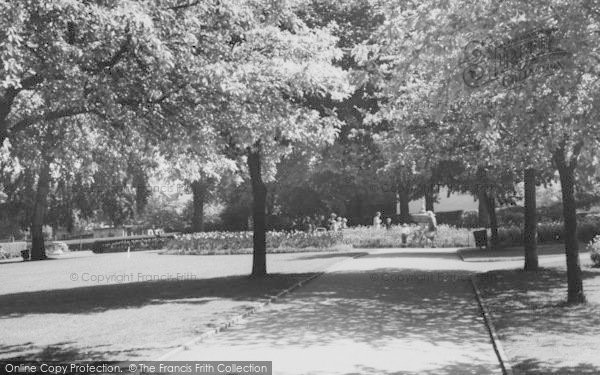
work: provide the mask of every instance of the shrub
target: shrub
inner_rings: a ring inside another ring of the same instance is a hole
[[[512,207],[508,207],[503,209],[498,210],[497,215],[498,222],[500,226],[517,226],[522,227],[524,222],[524,208],[519,206]]]
[[[551,222],[562,221],[563,217],[562,203],[557,203],[552,205],[543,207],[539,207],[537,210],[538,222]]]
[[[594,238],[588,245],[588,250],[590,251],[590,255],[595,267],[600,267],[600,235],[598,235],[594,237]]]
[[[600,235],[600,220],[596,218],[586,218],[581,220],[578,224],[578,240],[582,242],[587,243],[593,240],[596,236]]]
[[[0,243],[0,259],[5,259],[21,257],[21,251],[28,249],[28,243],[23,241],[18,242],[12,242]]]
[[[498,235],[501,246],[515,246],[519,245],[523,243],[523,234],[522,227],[515,225],[509,225],[511,226],[500,227],[498,230]]]
[[[250,249],[253,247],[252,236],[252,232],[247,231],[243,232],[205,232],[189,234],[185,234],[177,236],[167,244],[167,249],[180,251],[184,253],[205,254],[221,252],[230,253],[248,253],[243,249]],[[274,251],[285,249],[302,249],[311,248],[320,249],[332,247],[342,242],[342,232],[316,232],[312,233],[300,232],[267,232],[266,239],[267,250]]]
[[[461,217],[460,223],[460,227],[469,228],[477,228],[479,225],[478,216],[478,212],[476,211],[464,211]]]
[[[436,220],[438,225],[445,224],[456,227],[461,225],[463,213],[462,209],[456,211],[449,211],[436,213]]]
[[[538,233],[538,242],[542,243],[555,242],[560,242],[563,238],[563,234],[564,224],[558,220],[553,222],[542,222],[538,223],[537,231]]]
[[[126,239],[112,240],[96,241],[93,243],[92,250],[95,253],[124,252],[128,250],[132,251],[147,250],[156,250],[165,248],[172,239],[172,236],[166,237],[154,237],[140,238]]]
[[[402,246],[402,231],[400,226],[393,226],[391,230],[383,229],[378,230],[368,227],[357,227],[344,230],[343,242],[358,248],[394,248]],[[464,228],[458,228],[444,224],[437,227],[437,232],[434,244],[439,247],[467,247],[474,243],[473,236],[471,230]],[[423,246],[413,234],[417,226],[411,226],[412,233],[408,235],[407,242],[407,247],[418,247]]]

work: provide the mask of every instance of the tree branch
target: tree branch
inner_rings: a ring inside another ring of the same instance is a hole
[[[83,107],[70,107],[48,112],[42,115],[34,116],[27,117],[13,124],[9,129],[10,133],[16,133],[23,130],[28,127],[42,121],[50,121],[66,117],[68,117],[91,112],[89,110]]]
[[[117,64],[123,58],[125,54],[129,51],[132,39],[132,35],[127,32],[127,36],[117,51],[109,58],[105,60],[96,62],[97,66],[92,68],[86,67],[82,68],[84,71],[92,73],[98,73],[104,69],[111,68]]]
[[[189,2],[169,7],[165,8],[168,10],[174,10],[174,11],[191,7],[201,4],[199,0],[195,0],[197,1]]]

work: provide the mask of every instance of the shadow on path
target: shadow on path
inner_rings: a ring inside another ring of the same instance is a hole
[[[392,267],[360,271],[342,271],[327,273],[249,320],[209,339],[188,351],[178,353],[172,360],[232,358],[243,360],[261,358],[274,361],[274,372],[280,374],[442,374],[497,374],[501,372],[468,278],[471,273],[452,270],[423,271],[416,269],[400,269]]]

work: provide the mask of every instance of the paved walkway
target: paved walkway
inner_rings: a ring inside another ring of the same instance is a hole
[[[169,356],[168,360],[272,360],[275,374],[501,374],[501,370],[477,304],[469,279],[473,272],[494,268],[511,267],[511,263],[499,262],[471,263],[460,261],[454,249],[386,249],[370,251],[369,255],[335,264],[323,275],[243,322],[192,347]],[[517,261],[512,267],[520,267]]]

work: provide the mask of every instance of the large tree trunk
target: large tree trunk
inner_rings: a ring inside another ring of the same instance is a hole
[[[434,211],[434,185],[432,184],[427,184],[425,191],[425,209],[428,211]]]
[[[203,212],[205,200],[206,199],[207,187],[202,181],[197,180],[191,183],[193,197],[192,232],[200,232],[204,231],[204,217]]]
[[[525,258],[524,271],[534,271],[538,270],[539,264],[537,250],[537,227],[536,204],[536,197],[535,168],[527,168],[524,172],[524,204],[525,208],[524,227],[524,235],[523,239],[524,243]]]
[[[498,228],[498,224],[496,212],[496,202],[495,195],[491,192],[486,195],[487,208],[489,216],[489,220],[491,232],[490,242],[492,249],[498,248],[499,244]]]
[[[261,170],[260,149],[249,151],[247,160],[252,184],[253,204],[252,208],[253,212],[253,261],[252,276],[261,277],[267,275],[266,264],[266,224],[265,220],[266,214],[266,197],[267,191],[261,175]]]
[[[400,210],[399,217],[400,215],[400,220],[402,223],[406,223],[410,222],[409,204],[410,200],[409,195],[407,189],[400,188],[398,192]]]
[[[47,205],[47,197],[49,192],[50,174],[50,162],[47,160],[43,160],[40,170],[34,204],[31,226],[31,235],[32,239],[31,252],[31,260],[42,260],[47,258],[45,250],[43,231],[43,227]]]
[[[568,290],[568,303],[575,304],[585,302],[580,264],[578,243],[576,233],[577,229],[576,214],[576,208],[574,194],[574,165],[567,165],[564,161],[564,152],[561,152],[556,158],[561,184],[563,206],[564,228],[565,247],[567,268]]]

